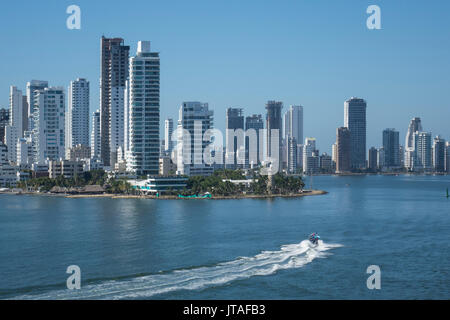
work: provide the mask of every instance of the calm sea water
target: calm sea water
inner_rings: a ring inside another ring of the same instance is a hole
[[[450,299],[450,199],[445,198],[445,189],[450,186],[450,176],[379,176],[339,177],[314,177],[313,187],[330,191],[327,195],[290,199],[256,200],[186,200],[102,199],[72,199],[56,197],[0,195],[0,298],[39,299]],[[81,269],[81,290],[66,290],[66,267],[77,264]],[[381,269],[381,290],[367,290],[368,265],[378,265]],[[323,244],[312,250],[305,240],[312,231],[322,235]]]

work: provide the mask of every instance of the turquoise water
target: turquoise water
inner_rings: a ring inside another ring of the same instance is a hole
[[[0,195],[0,298],[41,299],[450,299],[450,199],[445,198],[445,189],[450,186],[450,176],[374,176],[342,177],[314,177],[314,188],[327,190],[330,194],[293,199],[197,200],[73,199],[57,197]],[[66,290],[66,267],[77,264],[81,269],[81,290]],[[381,269],[381,290],[368,290],[366,269],[369,265],[378,265]],[[310,248],[305,240],[311,232],[318,232],[324,241],[316,248]]]

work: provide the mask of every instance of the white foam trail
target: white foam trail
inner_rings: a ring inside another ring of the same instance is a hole
[[[342,246],[338,244],[327,244],[320,240],[317,246],[313,247],[307,239],[300,243],[282,246],[279,251],[264,251],[252,257],[242,257],[232,261],[218,264],[213,266],[177,270],[163,274],[155,274],[128,279],[110,280],[84,286],[79,290],[56,290],[41,294],[18,296],[13,299],[137,299],[148,298],[155,295],[180,290],[195,290],[207,287],[223,285],[230,282],[257,276],[264,276],[273,274],[279,270],[294,268],[299,268],[309,263],[316,258],[323,258],[330,254],[325,251]]]

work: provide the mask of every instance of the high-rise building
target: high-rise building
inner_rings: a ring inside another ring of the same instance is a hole
[[[287,138],[286,147],[287,153],[286,157],[287,161],[287,171],[290,173],[296,173],[297,169],[297,141],[295,137],[289,136]]]
[[[380,170],[385,167],[385,151],[384,147],[380,147],[377,151],[377,165]]]
[[[422,131],[421,119],[417,117],[414,117],[410,122],[407,132],[405,141],[405,145],[404,150],[405,148],[404,157],[404,165],[408,170],[412,170],[414,166],[414,153],[415,149],[414,140],[414,133],[418,131]]]
[[[244,122],[243,108],[227,108],[226,113],[226,149],[225,164],[227,168],[243,167],[245,163],[245,145]]]
[[[83,78],[79,78],[71,82],[68,91],[68,111],[66,115],[66,148],[69,149],[78,145],[89,146],[89,81]]]
[[[117,157],[117,150],[124,145],[124,131],[125,117],[124,112],[125,86],[129,70],[129,46],[125,46],[123,38],[109,38],[101,37],[101,67],[100,90],[100,114],[101,120],[100,124],[101,136],[101,157],[105,166],[110,167],[114,167]]]
[[[448,173],[450,173],[450,143],[448,140],[446,143],[446,158],[445,171]]]
[[[318,169],[319,163],[317,163],[317,168],[313,165],[315,164],[314,160],[309,159],[317,154],[316,155],[319,161],[319,156],[317,151],[316,148],[316,139],[307,137],[303,146],[303,172],[306,174],[311,174],[316,173],[317,169]]]
[[[445,172],[446,150],[446,143],[445,139],[441,138],[440,136],[436,136],[433,141],[433,145],[432,156],[433,167],[436,172]]]
[[[28,108],[27,117],[28,115],[28,126],[27,130],[32,132],[33,128],[34,122],[33,118],[35,106],[34,105],[35,98],[35,94],[39,91],[43,90],[48,87],[48,81],[38,80],[32,80],[29,82],[27,82],[26,93]]]
[[[400,165],[403,169],[404,167],[404,157],[405,153],[404,151],[404,147],[400,145],[399,147],[399,151]]]
[[[322,153],[324,154],[320,155],[320,168],[321,172],[328,173],[332,172],[333,170],[333,163],[331,155],[326,154],[328,153]]]
[[[258,114],[254,114],[250,116],[247,116],[245,120],[246,142],[246,166],[252,167],[258,165],[263,160],[262,151],[264,148],[263,141],[264,139],[263,134],[264,124],[263,120],[262,115]],[[252,133],[254,129],[254,136]]]
[[[429,171],[432,167],[432,150],[431,133],[427,132],[422,132],[416,131],[413,136],[414,146],[414,154],[413,171]]]
[[[351,150],[351,139],[350,130],[346,127],[341,127],[337,129],[336,148],[337,152],[336,159],[337,159],[336,164],[336,172],[339,173],[349,172],[351,168],[351,158],[350,154]]]
[[[8,160],[13,162],[17,162],[17,144],[19,139],[23,137],[23,100],[22,91],[17,89],[18,88],[14,86],[10,86],[10,102],[9,123],[5,130],[5,136],[6,144],[8,148]]]
[[[371,147],[369,150],[368,157],[368,169],[372,172],[378,171],[377,170],[378,164],[377,166],[378,160],[378,151],[375,147]]]
[[[344,127],[348,128],[350,132],[351,145],[350,147],[351,169],[356,170],[366,168],[366,109],[367,105],[365,100],[353,97],[344,103],[344,109],[345,113],[344,118]]]
[[[159,171],[160,137],[159,138],[160,106],[160,58],[158,52],[151,52],[150,41],[139,41],[136,56],[130,59],[129,86],[129,100],[128,104],[129,122],[129,149],[126,153],[127,170],[142,175],[158,175]]]
[[[31,166],[33,162],[32,143],[31,136],[29,136],[25,138],[20,138],[17,143],[17,148],[16,146],[17,154],[17,165],[28,167],[32,167]]]
[[[297,106],[291,105],[284,115],[284,138],[287,142],[289,136],[294,137],[298,143],[299,142],[303,141],[303,106]]]
[[[65,157],[65,95],[62,87],[50,87],[39,91],[35,91],[34,99],[33,132],[33,159],[35,163],[43,164],[47,160],[58,160]]]
[[[0,187],[8,187],[15,186],[17,182],[17,171],[15,167],[15,166],[9,164],[8,159],[8,149],[6,145],[1,142],[0,143]]]
[[[101,159],[101,145],[100,118],[100,112],[101,111],[97,110],[92,114],[92,124],[91,139],[90,144],[91,142],[91,157],[95,159]]]
[[[28,103],[28,99],[26,95],[23,95],[22,98],[22,128],[23,132],[27,131],[28,131],[28,125],[29,121],[28,116],[28,108],[29,110]],[[24,135],[23,133],[21,134]]]
[[[385,129],[382,136],[383,142],[383,146],[385,154],[384,155],[384,165],[387,170],[401,167],[400,166],[400,162],[399,151],[400,151],[399,144],[399,132],[394,129]]]
[[[267,141],[266,139],[267,147],[266,151],[267,153],[267,157],[270,158],[272,163],[275,161],[278,164],[272,168],[278,167],[278,170],[281,170],[281,166],[282,130],[282,118],[281,113],[283,105],[282,102],[268,101],[266,105],[267,114],[266,117]]]
[[[9,124],[9,110],[4,108],[1,108],[0,111],[0,143],[5,143],[5,129]]]
[[[303,144],[297,144],[297,169],[299,172],[299,169],[303,168]]]
[[[316,174],[320,172],[320,158],[319,151],[315,149],[311,156],[307,157],[306,164],[306,171],[303,172],[306,174],[311,175]]]
[[[204,135],[206,131],[213,128],[213,111],[209,109],[208,103],[194,102],[183,102],[179,110],[178,133],[177,158],[177,170],[178,174],[193,175],[210,175],[213,171],[213,167],[204,160],[203,156],[205,150],[209,143],[203,139]]]
[[[171,118],[169,118],[165,120],[165,128],[164,151],[170,154],[172,152],[173,146],[172,136],[173,132],[173,119]]]
[[[335,165],[337,161],[337,142],[336,142],[332,144],[332,160],[334,163]]]

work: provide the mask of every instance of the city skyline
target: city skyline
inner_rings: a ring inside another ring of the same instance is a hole
[[[262,4],[259,13],[252,13],[250,4],[243,4],[237,13],[224,4],[208,4],[208,16],[197,2],[188,9],[190,20],[163,4],[157,4],[160,15],[142,22],[142,14],[124,6],[111,12],[115,18],[123,13],[136,19],[126,19],[126,23],[116,26],[97,14],[102,4],[79,1],[83,16],[82,30],[72,31],[64,27],[66,2],[56,5],[45,4],[38,24],[31,13],[37,4],[26,5],[31,9],[21,13],[20,23],[11,20],[19,10],[12,10],[20,4],[8,3],[10,14],[0,21],[12,31],[5,38],[19,49],[26,45],[45,46],[45,54],[38,60],[34,57],[19,59],[7,51],[0,53],[5,76],[0,81],[0,107],[7,108],[9,85],[14,85],[25,93],[25,83],[33,79],[46,79],[53,85],[67,87],[71,79],[84,78],[91,82],[90,113],[99,108],[99,91],[98,40],[101,35],[122,37],[134,53],[138,39],[151,39],[154,50],[160,52],[163,59],[161,79],[161,119],[176,118],[177,109],[182,101],[207,101],[217,117],[214,127],[225,130],[225,108],[240,105],[248,115],[263,113],[265,103],[269,100],[282,101],[285,107],[291,105],[304,105],[305,136],[316,137],[319,149],[330,153],[336,127],[342,126],[342,102],[352,96],[363,97],[367,102],[367,147],[382,145],[380,131],[386,128],[397,128],[402,138],[406,133],[408,120],[415,116],[421,117],[426,127],[432,130],[433,135],[450,136],[449,128],[445,120],[450,115],[448,86],[449,61],[443,57],[449,45],[440,40],[449,32],[443,13],[449,4],[442,2],[439,7],[425,6],[425,2],[409,4],[409,12],[404,14],[402,4],[380,3],[383,14],[383,30],[369,31],[365,26],[367,5],[352,1],[346,4],[287,3],[281,7],[274,4]],[[269,13],[271,8],[277,13],[270,34],[263,35],[255,29]],[[34,30],[42,28],[51,35],[38,43],[26,32],[28,25],[33,25]],[[362,70],[361,76],[342,76],[352,69]],[[314,21],[313,17],[324,12],[331,20]],[[256,15],[261,19],[252,19],[252,26],[243,18],[247,15]],[[228,18],[234,18],[237,24],[227,31]],[[292,22],[291,11],[300,17],[302,22]],[[361,43],[349,51],[345,48],[354,41]],[[182,30],[168,24],[179,18],[175,26],[184,25]],[[424,14],[433,15],[434,20],[419,18]],[[186,37],[193,30],[197,31],[195,37]],[[207,30],[198,21],[210,24]],[[277,54],[281,57],[274,61],[269,58]],[[240,35],[235,28],[248,31]],[[332,18],[331,12],[342,19]],[[223,61],[224,53],[230,58]],[[217,17],[220,10],[224,17]],[[159,122],[162,133],[164,124]]]

